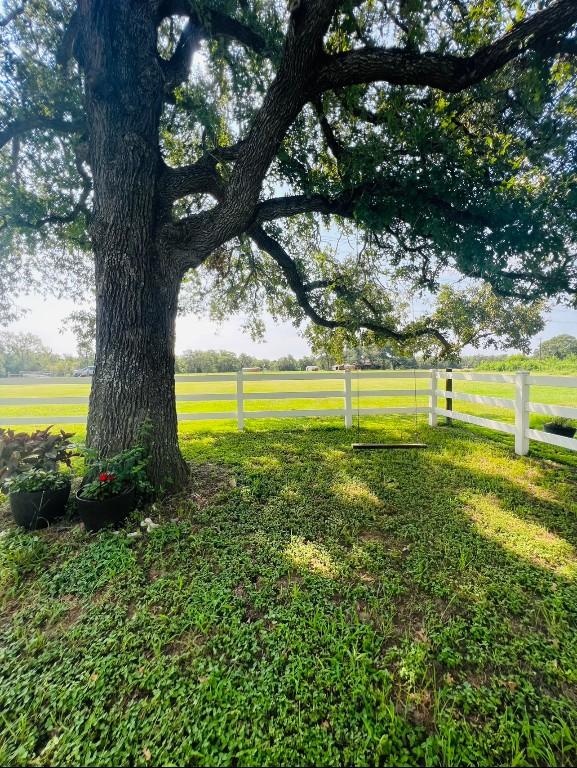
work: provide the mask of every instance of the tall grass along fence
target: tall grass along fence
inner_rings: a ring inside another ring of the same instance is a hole
[[[549,417],[559,416],[577,420],[577,407],[531,401],[531,387],[577,388],[577,377],[534,375],[527,372],[507,373],[485,373],[444,370],[415,371],[402,371],[274,373],[248,373],[184,376],[177,376],[177,383],[207,384],[206,390],[192,394],[177,394],[177,403],[194,403],[227,402],[234,405],[234,410],[178,412],[179,421],[204,421],[236,419],[238,428],[242,430],[247,419],[259,419],[309,417],[342,417],[346,428],[352,428],[355,416],[398,414],[408,416],[425,413],[431,426],[436,426],[440,417],[464,422],[514,436],[516,454],[527,455],[530,439],[577,452],[577,439],[552,434],[530,427],[531,413]],[[25,396],[32,384],[35,391],[45,385],[67,389],[71,386],[85,384],[86,380],[68,377],[52,378],[29,378],[16,384],[14,379],[0,379],[0,426],[55,424],[80,424],[86,422],[86,415],[60,415],[56,412],[42,413],[42,407],[88,405],[88,397],[66,396]],[[458,382],[501,384],[514,391],[514,398],[498,397],[459,391]],[[503,419],[495,419],[455,410],[452,404],[456,401],[501,409],[508,413]],[[340,407],[312,408],[294,408],[294,401],[336,400],[341,403]],[[280,391],[249,391],[257,382],[283,387]],[[396,406],[375,405],[381,398],[400,398],[404,404]],[[254,401],[271,401],[275,408],[252,410],[249,404]],[[225,383],[230,391],[216,393],[210,385]],[[281,400],[293,401],[284,411],[278,407]],[[369,398],[372,403],[372,407],[359,407],[363,400]],[[326,389],[317,388],[313,383],[326,381]],[[10,387],[10,396],[3,396],[2,386]],[[395,383],[404,380],[405,388],[395,388]],[[298,389],[290,390],[289,384],[299,382]],[[29,415],[15,415],[16,408],[18,413],[30,411]],[[422,406],[423,397],[429,402]]]

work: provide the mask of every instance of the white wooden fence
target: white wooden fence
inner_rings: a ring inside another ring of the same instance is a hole
[[[530,429],[529,418],[531,413],[577,419],[577,407],[553,405],[530,401],[530,389],[532,385],[577,388],[577,377],[563,377],[535,375],[522,371],[515,374],[454,372],[436,371],[432,370],[432,393],[428,424],[436,427],[438,415],[513,435],[515,439],[515,452],[519,455],[526,455],[529,451],[529,441],[532,440],[572,450],[577,452],[577,439],[551,434],[539,429]],[[477,395],[439,388],[439,379],[455,381],[490,382],[515,385],[515,399]],[[480,417],[465,413],[438,407],[437,402],[439,397],[513,410],[515,416],[514,423]]]
[[[530,400],[531,385],[577,388],[577,377],[538,376],[523,372],[512,374],[433,370],[407,371],[394,371],[275,373],[249,373],[179,376],[177,382],[207,383],[235,382],[234,391],[226,393],[207,392],[177,395],[177,402],[199,402],[222,401],[235,403],[235,410],[210,412],[178,413],[179,421],[237,420],[238,429],[243,429],[246,419],[310,417],[342,417],[346,428],[353,427],[353,416],[400,414],[404,415],[427,414],[430,426],[437,426],[439,416],[514,435],[516,454],[527,455],[530,439],[577,452],[577,439],[560,436],[529,428],[530,413],[577,419],[577,407],[544,404]],[[48,415],[12,416],[2,413],[3,408],[13,406],[88,405],[88,398],[72,396],[54,397],[28,397],[24,395],[27,385],[80,384],[82,379],[66,377],[21,378],[0,379],[0,425],[80,424],[86,421],[86,415]],[[334,399],[342,399],[342,407],[321,409],[249,410],[245,405],[251,401]],[[471,394],[447,389],[448,381],[485,382],[515,385],[515,399]],[[245,391],[245,382],[310,382],[319,380],[334,382],[334,388],[325,390]],[[452,410],[453,400],[507,409],[515,412],[513,423]],[[412,397],[428,397],[428,406],[358,407],[360,398]],[[373,379],[402,379],[411,381],[411,388],[395,389],[362,389],[362,382]],[[20,386],[23,396],[2,397],[2,385]],[[438,406],[439,397],[445,399],[445,408]],[[425,386],[417,386],[417,380],[426,380]]]

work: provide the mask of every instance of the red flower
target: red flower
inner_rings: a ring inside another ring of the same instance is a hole
[[[115,476],[113,473],[105,472],[104,472],[99,475],[99,481],[103,483],[106,482],[112,482],[115,480]]]

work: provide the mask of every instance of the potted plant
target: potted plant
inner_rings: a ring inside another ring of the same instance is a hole
[[[69,478],[61,472],[34,469],[16,475],[6,483],[9,496],[12,514],[16,523],[21,526],[31,530],[47,526],[58,518],[63,516],[70,493],[71,487]]]
[[[147,457],[143,447],[136,446],[106,460],[97,460],[91,452],[86,449],[87,472],[76,495],[77,509],[87,531],[94,532],[111,525],[122,523],[135,508],[139,497],[148,492],[151,487],[146,476]]]
[[[52,434],[49,427],[30,434],[0,429],[0,484],[9,495],[11,510],[16,523],[29,529],[44,527],[64,515],[70,491],[70,478],[58,470],[60,462],[70,466],[73,453],[70,441],[72,434],[63,432]]]
[[[550,421],[544,424],[544,431],[548,433],[559,435],[564,437],[573,438],[577,430],[574,424],[574,422],[569,419],[562,417],[555,417]]]

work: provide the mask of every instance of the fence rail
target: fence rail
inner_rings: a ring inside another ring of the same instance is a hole
[[[530,414],[577,419],[577,407],[536,402],[531,400],[531,386],[577,388],[577,377],[531,375],[527,372],[512,374],[467,372],[448,370],[421,371],[306,372],[294,373],[236,373],[209,375],[177,376],[177,382],[203,384],[228,383],[233,385],[230,392],[204,392],[176,395],[177,403],[230,402],[235,407],[227,411],[178,413],[179,421],[236,420],[239,429],[243,429],[246,419],[260,419],[306,417],[342,417],[346,428],[353,427],[353,415],[409,415],[416,414],[427,415],[430,426],[436,426],[440,417],[463,422],[514,436],[516,452],[520,455],[528,454],[530,440],[577,451],[577,439],[552,434],[529,427]],[[12,378],[0,379],[0,395],[3,385],[19,388],[18,396],[0,398],[0,425],[80,424],[86,421],[86,415],[40,415],[12,416],[1,411],[8,407],[21,406],[88,405],[88,397],[73,396],[43,397],[26,397],[24,393],[29,385],[89,384],[91,380],[68,377],[30,377],[17,382]],[[268,409],[250,410],[245,407],[247,403],[280,400],[320,400],[340,399],[343,406],[331,408],[292,408],[284,410]],[[473,382],[512,385],[515,391],[515,399],[457,391],[453,386],[461,382]],[[336,383],[322,390],[307,389],[275,391],[246,391],[245,384],[276,382],[297,383],[324,381]],[[455,401],[489,406],[513,411],[513,422],[479,416],[452,409]],[[381,407],[361,407],[360,398],[428,398],[428,406],[418,404]],[[367,389],[363,382],[377,380],[411,380],[415,383],[412,388],[385,389]],[[439,405],[439,399],[444,400],[444,408]]]

